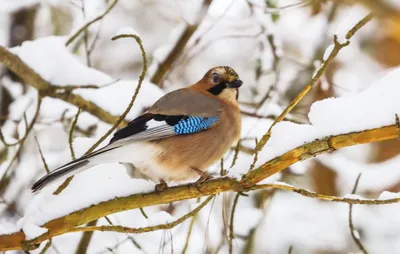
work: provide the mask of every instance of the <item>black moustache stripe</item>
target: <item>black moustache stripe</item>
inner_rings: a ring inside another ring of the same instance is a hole
[[[207,91],[215,95],[219,95],[227,86],[226,83],[221,83],[217,85],[216,85],[209,89]]]

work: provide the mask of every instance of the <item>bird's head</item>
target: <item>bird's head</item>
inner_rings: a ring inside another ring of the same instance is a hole
[[[227,101],[236,101],[238,97],[238,89],[243,83],[239,78],[238,74],[231,67],[225,66],[221,66],[219,67],[215,67],[209,70],[203,77],[199,82],[194,85],[197,88],[206,91],[211,94],[219,97]]]

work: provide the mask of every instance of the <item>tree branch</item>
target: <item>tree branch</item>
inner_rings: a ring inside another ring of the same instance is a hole
[[[95,116],[104,122],[111,124],[115,123],[119,117],[115,116],[101,108],[92,102],[88,101],[84,99],[80,96],[72,93],[71,92],[59,93],[59,86],[54,86],[49,82],[45,80],[31,68],[26,64],[17,56],[12,53],[4,47],[0,46],[0,62],[4,64],[7,68],[17,75],[26,83],[32,86],[38,90],[43,97],[48,96],[53,98],[57,98],[74,105],[79,108]]]
[[[286,185],[255,185],[260,181],[278,172],[299,161],[308,159],[324,153],[344,147],[360,144],[385,140],[392,139],[400,137],[400,129],[398,125],[392,125],[374,129],[332,136],[319,140],[314,141],[294,149],[278,157],[267,162],[258,168],[248,173],[240,180],[224,177],[205,182],[195,187],[191,184],[177,186],[169,188],[162,192],[140,193],[124,197],[118,197],[80,210],[48,222],[42,226],[47,228],[48,232],[30,241],[26,242],[24,232],[19,232],[7,235],[0,235],[0,250],[7,250],[27,248],[35,248],[36,244],[40,243],[55,236],[67,233],[81,225],[113,213],[154,205],[165,204],[172,202],[212,195],[229,191],[243,192],[265,188],[272,188],[288,190],[307,196],[337,202],[341,202],[357,204],[387,204],[400,202],[400,198],[385,200],[374,200],[342,198],[323,195]]]
[[[199,26],[208,9],[212,2],[212,0],[205,0],[202,7],[204,9],[201,16],[200,15],[199,21],[195,24],[188,24],[176,43],[168,55],[161,64],[160,63],[156,71],[152,77],[151,82],[158,85],[158,86],[162,87],[162,83],[166,75],[170,70],[181,55],[188,42]]]
[[[341,49],[348,46],[350,43],[349,39],[360,29],[372,19],[372,14],[369,14],[361,20],[347,33],[345,38],[348,40],[344,43],[338,41],[337,35],[334,36],[334,46],[331,52],[328,57],[323,63],[311,80],[300,92],[290,103],[287,107],[275,120],[271,125],[267,132],[261,139],[259,143],[256,148],[259,152],[263,148],[268,141],[271,136],[271,132],[274,125],[279,122],[283,120],[286,116],[304,97],[324,74],[328,67],[333,61],[336,56],[337,56]]]
[[[70,37],[66,43],[66,47],[67,46],[71,43],[83,32],[91,25],[96,22],[102,19],[111,11],[118,1],[119,0],[114,0],[114,1],[105,11],[105,12],[100,15],[96,17],[92,20],[87,23],[83,26],[75,33]]]

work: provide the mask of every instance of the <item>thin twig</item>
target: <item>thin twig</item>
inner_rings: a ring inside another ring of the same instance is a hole
[[[23,139],[21,138],[19,139],[13,143],[8,143],[5,139],[4,135],[0,127],[0,139],[5,147],[12,147],[17,145],[21,143]],[[12,121],[18,124],[22,121],[22,119],[20,120],[14,120]],[[26,129],[28,129],[26,119],[24,119],[25,121]],[[23,118],[26,117],[25,113],[23,117]],[[30,106],[29,104],[28,108]],[[4,119],[7,120],[9,119]]]
[[[353,223],[353,213],[352,215],[353,209],[353,204],[349,204],[349,218],[348,220],[350,232],[353,239],[356,244],[362,253],[367,254],[369,254],[368,253],[362,243],[358,236],[356,236],[356,230]],[[361,173],[360,172],[355,182],[352,192],[352,194],[355,194],[361,177]]]
[[[65,86],[52,85],[52,88],[57,92],[61,91],[62,92],[71,92],[72,90],[79,89],[97,89],[101,88],[101,87],[97,85],[93,85],[89,84],[90,85],[63,85]]]
[[[14,163],[19,156],[22,150],[24,143],[26,140],[29,134],[32,130],[34,126],[39,115],[42,99],[40,95],[38,95],[37,103],[37,107],[35,113],[31,122],[26,130],[26,131],[20,142],[20,144],[16,152],[10,162],[8,166],[4,172],[1,179],[0,180],[0,190],[4,188],[3,184],[2,184],[8,175]]]
[[[93,231],[89,232],[85,232],[82,236],[77,247],[76,254],[86,254],[87,252],[88,247],[93,236]],[[95,226],[97,222],[97,220],[95,220],[88,223],[88,227],[93,226]]]
[[[122,34],[112,38],[113,41],[122,38],[134,38],[138,44],[142,53],[143,63],[142,73],[139,78],[138,85],[134,93],[128,106],[123,113],[109,130],[93,145],[89,148],[85,154],[88,154],[94,151],[112,132],[122,123],[132,107],[140,90],[147,71],[147,62],[146,53],[143,46],[142,42],[139,36],[132,34]],[[54,193],[60,194],[69,184],[73,178],[73,175],[64,181]]]
[[[270,14],[277,14],[289,9],[291,9],[297,7],[303,7],[308,5],[312,3],[313,0],[307,0],[309,1],[304,1],[287,5],[286,6],[274,7],[269,7],[265,8],[265,13]]]
[[[138,85],[134,93],[128,106],[123,113],[116,122],[109,130],[106,134],[99,139],[86,153],[87,154],[92,152],[93,151],[119,126],[129,112],[133,105],[138,95],[140,90],[147,71],[147,62],[146,53],[142,43],[141,39],[138,35],[132,34],[121,34],[123,35],[119,35],[112,38],[113,41],[122,38],[131,38],[135,39],[139,46],[142,53],[143,65],[141,74],[139,77]]]
[[[193,227],[196,220],[197,216],[193,216],[190,223],[188,231],[186,238],[184,247],[182,251],[182,254],[185,254],[187,251],[189,244],[190,237],[192,232]]]
[[[165,229],[170,229],[180,224],[189,218],[196,215],[196,214],[212,200],[214,196],[210,196],[197,207],[190,212],[181,217],[174,221],[169,223],[152,226],[145,227],[141,228],[132,228],[121,226],[102,226],[82,227],[72,228],[69,232],[79,232],[96,231],[111,232],[130,233],[135,234],[148,232]]]
[[[148,219],[148,217],[143,208],[140,208],[140,211],[144,218]]]
[[[342,48],[347,47],[350,43],[349,39],[362,27],[370,21],[372,17],[370,13],[360,21],[347,33],[346,37],[347,41],[344,43],[340,43],[338,40],[337,35],[334,36],[334,47],[328,58],[324,62],[320,68],[317,72],[313,77],[309,84],[306,85],[300,92],[291,102],[287,107],[275,120],[270,127],[265,135],[261,139],[256,148],[259,152],[263,148],[270,138],[271,136],[271,131],[273,127],[277,123],[283,120],[286,116],[304,97],[311,89],[316,82],[320,79],[334,59],[338,54]]]
[[[50,238],[44,247],[40,252],[40,254],[45,254],[50,247],[52,243],[52,239]]]
[[[49,173],[50,171],[45,159],[41,148],[36,135],[34,135],[35,140],[40,154],[41,159],[45,169],[46,173]]]
[[[241,140],[239,140],[235,148],[234,153],[234,154],[230,168],[231,168],[236,164],[238,157],[241,144]]]
[[[233,244],[232,244],[234,237],[235,239],[234,228],[234,217],[238,200],[240,196],[240,192],[238,192],[235,197],[234,199],[232,208],[231,212],[230,221],[230,225],[229,230],[230,228],[229,239],[229,253],[232,254],[233,248]]]
[[[258,159],[258,155],[259,151],[257,150],[255,150],[252,164],[250,166],[248,172],[252,171],[255,167],[255,163],[256,164]],[[256,137],[255,140],[256,145],[258,144],[258,140]]]
[[[67,46],[75,40],[80,34],[86,30],[89,26],[105,17],[113,8],[116,4],[117,4],[118,0],[114,0],[114,2],[106,9],[104,13],[96,17],[92,20],[87,23],[83,26],[76,32],[67,40],[66,45]]]
[[[79,114],[80,116],[81,109],[79,108],[71,125],[71,127],[69,133],[69,146],[72,160],[75,160],[76,158],[73,146],[73,134],[78,120]]]
[[[224,168],[224,159],[223,156],[220,160],[220,175],[222,176],[226,175],[227,172],[226,171]]]
[[[114,225],[111,220],[110,220],[108,216],[104,216],[105,220],[110,224],[108,225]]]
[[[204,17],[208,10],[208,9],[212,2],[212,0],[205,0],[203,3],[201,15],[198,20],[197,24],[188,24],[184,30],[174,46],[171,50],[166,58],[159,64],[157,69],[151,79],[151,82],[158,85],[158,86],[162,87],[162,83],[165,77],[181,55],[186,46],[188,42],[199,26]]]
[[[84,32],[83,40],[84,42],[84,46],[86,58],[86,62],[88,67],[91,67],[91,63],[89,51],[88,36],[89,38],[88,30],[89,29],[85,28],[83,34]],[[83,20],[87,19],[86,18],[85,4],[84,0],[81,0],[81,9],[83,16]]]

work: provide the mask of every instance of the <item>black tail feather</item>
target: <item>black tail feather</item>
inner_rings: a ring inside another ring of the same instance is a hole
[[[87,160],[82,160],[75,163],[70,163],[63,166],[53,171],[39,179],[38,181],[34,183],[32,187],[32,191],[35,192],[41,189],[45,186],[53,182],[70,174],[73,175],[73,172],[83,167],[88,165],[89,161]]]

